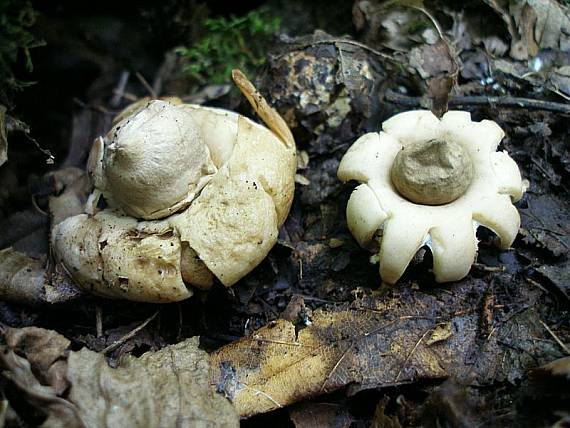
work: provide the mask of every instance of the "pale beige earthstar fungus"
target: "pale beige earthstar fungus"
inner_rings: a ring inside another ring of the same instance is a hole
[[[233,285],[262,261],[276,242],[279,228],[286,219],[293,199],[296,164],[295,142],[285,122],[239,71],[233,71],[234,80],[268,128],[234,112],[183,103],[178,99],[144,101],[127,108],[104,138],[98,138],[91,151],[88,168],[95,186],[85,213],[66,219],[52,230],[52,246],[58,260],[83,289],[102,296],[150,302],[178,301],[192,296],[192,287],[208,289],[216,276],[225,286]],[[107,206],[103,211],[96,208],[102,196]]]
[[[476,230],[481,225],[493,231],[500,239],[500,247],[507,250],[512,244],[520,227],[520,216],[513,203],[521,199],[528,183],[522,180],[517,164],[505,151],[495,151],[505,134],[495,122],[488,120],[477,122],[471,120],[470,113],[461,111],[449,111],[440,120],[429,111],[408,111],[394,116],[383,123],[381,132],[366,133],[354,143],[343,157],[338,169],[338,178],[343,181],[356,180],[362,183],[352,193],[347,206],[347,221],[350,231],[361,246],[371,249],[379,248],[378,258],[382,282],[389,284],[396,283],[418,250],[426,244],[433,254],[433,270],[436,282],[446,282],[459,280],[466,276],[475,260],[478,246]]]

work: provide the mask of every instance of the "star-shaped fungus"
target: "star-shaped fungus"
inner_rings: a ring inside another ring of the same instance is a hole
[[[493,121],[472,122],[469,112],[449,111],[440,120],[429,111],[410,111],[398,114],[383,123],[382,132],[365,134],[356,141],[343,157],[338,170],[338,178],[343,181],[356,180],[362,183],[352,193],[347,206],[347,220],[350,231],[362,247],[373,249],[380,243],[379,258],[382,281],[392,285],[399,279],[417,251],[424,245],[429,246],[433,255],[433,271],[437,282],[456,281],[466,276],[476,258],[477,246],[476,230],[481,224],[500,237],[500,248],[508,249],[516,237],[520,224],[520,216],[513,203],[521,198],[526,189],[516,162],[504,151],[495,151],[504,136],[502,129]]]

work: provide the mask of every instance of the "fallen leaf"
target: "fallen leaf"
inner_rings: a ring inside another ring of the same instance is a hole
[[[26,327],[22,328],[7,328],[5,334],[6,345],[21,355],[24,355],[36,372],[42,374],[46,373],[55,361],[63,357],[70,344],[68,339],[52,330],[48,330],[36,327]]]
[[[423,7],[422,2],[403,1],[391,2],[385,2],[364,0],[355,2],[353,8],[353,20],[358,31],[363,33],[362,37],[366,44],[373,46],[381,45],[393,50],[407,52],[420,40],[421,42],[434,43],[438,37],[437,33],[431,26],[428,17],[413,6]]]
[[[493,334],[480,330],[480,314],[474,308],[480,307],[488,283],[474,279],[467,279],[455,284],[451,295],[441,288],[428,294],[406,288],[394,289],[389,297],[365,297],[347,306],[313,311],[312,324],[298,331],[291,322],[280,319],[260,329],[251,335],[221,348],[212,354],[212,382],[231,399],[242,418],[278,408],[350,385],[353,393],[363,389],[378,388],[427,379],[454,377],[461,381],[484,385],[492,382],[513,381],[522,377],[526,369],[545,359],[552,350],[550,345],[533,339],[544,334],[533,306],[540,293],[536,289],[513,283],[506,275],[500,282],[510,292],[495,297],[496,305],[507,305],[493,311]],[[428,345],[426,340],[440,323],[450,323],[453,334],[443,341]]]
[[[557,257],[570,253],[570,213],[568,212],[566,202],[558,197],[551,194],[538,195],[540,196],[528,195],[528,207],[520,209],[522,220],[522,234],[527,242],[531,243],[535,243],[545,248]]]
[[[568,9],[555,0],[520,0],[513,2],[509,2],[510,12],[513,16],[516,24],[524,40],[528,42],[529,36],[533,36],[534,40],[538,46],[543,49],[551,48],[554,49],[567,50],[570,46],[570,17]],[[528,53],[533,55],[532,50]]]
[[[76,405],[82,418],[89,427],[119,426],[124,428],[144,426],[221,427],[239,426],[238,419],[230,403],[222,396],[215,393],[210,387],[208,373],[208,355],[203,351],[198,349],[198,337],[168,346],[159,351],[146,353],[139,358],[124,356],[116,370],[108,366],[103,355],[86,349],[71,353],[68,359],[68,367],[67,376],[72,386],[69,395],[69,401]]]
[[[537,268],[538,271],[547,278],[563,293],[570,299],[570,261],[566,260],[565,262],[554,265],[542,265]]]
[[[0,347],[0,367],[2,370],[1,374],[3,378],[10,382],[13,387],[19,392],[20,397],[24,399],[37,410],[41,412],[46,418],[42,425],[44,428],[57,427],[82,428],[86,427],[79,415],[77,407],[68,401],[58,396],[56,390],[50,386],[42,385],[33,372],[30,363],[24,358],[19,356],[12,350],[4,346]]]
[[[0,250],[0,299],[35,305],[42,302],[42,294],[43,286],[46,280],[44,265],[43,261],[31,258],[10,248]]]
[[[447,111],[449,98],[452,89],[456,81],[458,68],[454,53],[450,45],[447,41],[440,39],[436,44],[426,44],[413,48],[409,56],[409,64],[427,84],[427,90],[424,98],[426,106],[432,110],[436,116],[440,117]]]
[[[519,0],[515,1],[497,0],[483,0],[502,18],[511,37],[511,49],[510,54],[513,59],[524,60],[535,55],[541,49],[552,49],[567,51],[570,47],[570,19],[568,8],[555,0]]]
[[[199,338],[195,337],[154,352],[148,352],[137,358],[129,355],[121,359],[118,368],[111,368],[107,363],[103,354],[94,352],[85,348],[77,352],[66,351],[70,342],[56,332],[37,328],[8,329],[6,333],[6,345],[0,347],[0,366],[2,374],[31,406],[45,415],[44,427],[138,427],[142,426],[179,427],[237,427],[240,423],[232,406],[225,398],[214,391],[209,382],[209,361],[207,353],[198,348]],[[64,391],[58,391],[50,382],[40,382],[55,368],[59,371],[65,370],[65,376],[70,386],[65,400],[59,396]],[[26,358],[17,355],[15,351],[24,354]],[[68,360],[63,359],[64,352]]]

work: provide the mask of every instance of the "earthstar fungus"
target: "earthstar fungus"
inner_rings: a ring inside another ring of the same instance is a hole
[[[67,219],[53,227],[51,242],[58,260],[82,288],[103,296],[151,302],[166,302],[182,300],[192,295],[192,287],[209,289],[215,276],[226,286],[231,286],[258,265],[277,241],[278,229],[286,219],[293,199],[296,164],[295,143],[288,127],[276,111],[272,109],[241,72],[235,70],[231,76],[268,128],[234,112],[184,103],[175,98],[136,103],[121,113],[108,135],[96,139],[87,166],[95,188],[84,213]],[[108,207],[98,211],[100,197]]]
[[[350,231],[362,247],[373,249],[377,238],[380,244],[379,254],[380,274],[385,283],[394,284],[401,276],[419,248],[427,244],[433,253],[433,271],[437,282],[456,281],[466,276],[476,258],[477,246],[476,230],[481,224],[499,236],[501,248],[506,249],[513,243],[520,225],[520,215],[512,203],[519,200],[526,189],[515,161],[504,151],[495,151],[504,136],[502,129],[493,121],[473,122],[468,112],[450,110],[440,120],[429,111],[410,111],[395,115],[383,123],[382,132],[365,134],[354,143],[344,156],[339,166],[338,177],[343,181],[356,180],[362,183],[352,193],[347,206],[347,220]]]

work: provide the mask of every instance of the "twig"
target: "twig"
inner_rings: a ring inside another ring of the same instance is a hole
[[[438,34],[440,39],[444,41],[444,44],[445,42],[448,48],[449,48],[447,41],[446,41],[442,30],[441,27],[435,18],[428,10],[422,7],[418,6],[411,6],[411,8],[415,9],[427,16],[434,26]]]
[[[552,111],[566,114],[570,114],[570,104],[559,103],[555,102],[545,101],[527,98],[506,96],[501,97],[493,96],[452,96],[449,101],[449,106],[481,105],[514,107],[530,109]],[[421,105],[422,97],[413,97],[399,94],[389,90],[386,92],[385,99],[396,104],[414,107]]]
[[[123,99],[124,99],[130,102],[135,102],[139,100],[140,98],[137,96],[131,93],[123,91],[123,92],[120,93],[120,98]],[[113,94],[115,95],[119,95],[119,93],[114,90],[113,89]]]
[[[160,310],[158,310],[140,325],[105,348],[101,352],[104,354],[111,351],[115,349],[136,335],[140,331],[146,327],[158,314]]]
[[[377,56],[390,61],[397,64],[402,63],[389,55],[375,49],[362,43],[353,40],[334,38],[329,39],[314,41],[309,43],[301,44],[300,48],[305,48],[310,47],[315,45],[328,44],[333,44],[338,48],[337,44],[345,44],[358,47],[371,53]]]
[[[282,405],[274,399],[268,394],[263,391],[259,390],[248,385],[242,382],[239,382],[247,388],[252,390],[255,391],[255,395],[261,395],[267,398],[268,399],[279,408],[283,408],[283,405]]]
[[[157,96],[154,90],[148,82],[141,73],[137,72],[136,71],[135,75],[137,78],[145,88],[149,94],[151,98],[155,99],[158,97]]]
[[[423,340],[429,333],[433,331],[432,329],[429,329],[422,335],[406,358],[396,377],[393,383],[397,383],[399,379],[401,374],[407,365],[412,356],[415,352],[418,347]]]
[[[178,319],[178,325],[177,340],[180,340],[182,336],[183,319],[183,315],[180,302],[177,303]]]
[[[113,96],[110,102],[110,105],[115,108],[119,107],[120,102],[123,97],[124,92],[130,76],[130,72],[125,70],[121,73],[117,87],[113,91]]]
[[[275,344],[291,346],[298,347],[309,347],[307,346],[299,342],[290,342],[275,340],[268,339],[262,338],[256,335],[255,335],[250,338],[250,340],[258,342]],[[309,348],[314,348],[316,347],[312,346]]]
[[[348,353],[348,351],[352,349],[354,347],[354,343],[353,341],[345,350],[340,358],[339,358],[337,362],[329,372],[329,373],[322,384],[320,390],[322,393],[325,389],[325,387],[332,375],[340,365]]]
[[[547,331],[565,352],[569,355],[570,355],[570,348],[563,343],[559,338],[548,326],[548,325],[541,320],[539,320],[539,321]]]
[[[115,112],[111,111],[100,105],[92,105],[84,102],[78,98],[73,97],[73,101],[74,103],[82,108],[105,114],[105,115],[114,116]]]
[[[507,271],[505,266],[500,266],[496,267],[485,265],[487,264],[479,263],[473,263],[473,265],[472,266],[478,269],[482,270],[486,272],[503,272]]]
[[[293,296],[300,297],[304,299],[305,300],[311,301],[315,301],[320,303],[339,304],[344,303],[342,302],[324,299],[319,298],[305,295],[296,293],[295,293],[291,295]]]
[[[7,132],[11,133],[17,131],[23,133],[25,137],[35,145],[37,149],[41,152],[47,157],[46,162],[48,164],[53,164],[55,159],[51,152],[47,149],[42,148],[36,139],[31,136],[31,130],[29,126],[25,123],[13,117],[6,115],[5,126]]]
[[[96,336],[97,338],[102,337],[103,333],[102,318],[102,308],[98,305],[97,304],[95,308],[96,326]]]

